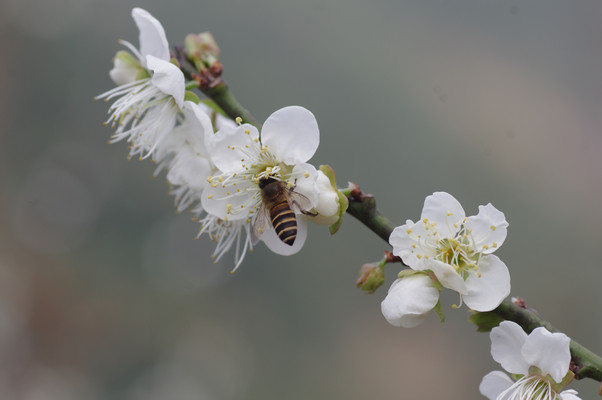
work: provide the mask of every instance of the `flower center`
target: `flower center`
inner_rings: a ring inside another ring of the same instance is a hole
[[[438,240],[435,252],[435,259],[453,266],[456,271],[465,279],[468,277],[469,270],[477,271],[480,254],[474,250],[474,244],[463,227],[453,238],[445,238]]]
[[[497,397],[500,398],[511,400],[537,399],[546,400],[555,400],[559,399],[558,393],[553,389],[551,383],[544,379],[538,376],[524,376],[503,392]]]

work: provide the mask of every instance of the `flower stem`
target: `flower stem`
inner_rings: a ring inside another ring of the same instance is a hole
[[[535,310],[521,307],[509,300],[505,300],[495,309],[491,313],[495,314],[507,320],[513,321],[520,325],[528,334],[538,327],[544,327],[551,332],[559,332],[550,323],[542,319]],[[602,358],[575,341],[571,340],[570,347],[573,364],[570,369],[575,373],[575,379],[591,378],[597,381],[602,381]]]

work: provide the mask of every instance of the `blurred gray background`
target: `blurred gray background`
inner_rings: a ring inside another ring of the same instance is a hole
[[[521,296],[561,330],[599,354],[602,350],[601,180],[602,164],[602,5],[599,1],[513,0],[364,1],[322,0],[195,1],[4,0],[0,1],[0,397],[4,399],[48,400],[335,399],[482,399],[477,389],[482,376],[499,366],[489,358],[489,339],[467,322],[467,309],[451,310],[458,298],[446,292],[442,299],[447,321],[442,325],[434,315],[418,328],[407,330],[390,327],[380,314],[380,304],[399,267],[390,266],[387,283],[375,295],[366,295],[353,286],[361,264],[379,259],[388,246],[351,217],[346,218],[339,233],[331,237],[324,227],[312,226],[305,248],[298,256],[280,257],[259,246],[233,276],[231,257],[214,266],[209,257],[214,245],[204,238],[193,240],[199,227],[186,215],[176,215],[163,176],[152,180],[152,162],[126,161],[126,144],[106,145],[112,130],[103,126],[108,106],[91,98],[113,86],[107,74],[121,38],[137,44],[137,31],[129,12],[134,5],[146,8],[164,24],[170,44],[180,43],[187,33],[211,30],[220,45],[226,78],[238,99],[261,120],[280,107],[299,104],[315,112],[321,131],[321,145],[312,163],[332,165],[342,186],[352,180],[377,197],[380,210],[397,224],[419,217],[425,196],[440,190],[451,192],[472,216],[480,204],[493,203],[510,221],[509,237],[498,253],[512,272],[512,294]],[[598,399],[595,381],[574,383],[583,399]]]

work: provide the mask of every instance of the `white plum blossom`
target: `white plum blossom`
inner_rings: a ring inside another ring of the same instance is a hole
[[[386,297],[381,304],[381,310],[386,320],[391,324],[398,327],[410,328],[415,327],[422,323],[437,304],[439,300],[439,290],[433,286],[433,281],[428,275],[421,273],[418,273],[400,278],[393,282]]]
[[[492,371],[484,377],[479,387],[480,392],[486,397],[491,400],[580,400],[576,391],[572,390],[559,391],[572,380],[574,375],[569,369],[571,359],[570,350],[570,338],[562,333],[551,333],[544,327],[535,328],[528,336],[519,325],[510,321],[502,321],[498,327],[492,329],[490,335],[492,356],[508,373],[521,376],[515,381],[502,371]]]
[[[280,240],[270,223],[256,228],[255,235],[267,245],[270,250],[282,255],[289,255],[298,252],[304,244],[307,232],[306,221],[301,213],[314,207],[318,201],[319,193],[316,182],[317,174],[316,168],[306,162],[314,155],[319,143],[319,130],[314,115],[305,108],[297,106],[289,106],[276,111],[265,121],[260,135],[258,130],[250,124],[242,124],[234,128],[222,129],[215,134],[211,150],[211,159],[219,171],[207,178],[208,185],[203,194],[202,200],[203,208],[223,222],[243,221],[248,224],[255,221],[262,205],[262,196],[259,182],[264,179],[270,179],[281,182],[306,198],[303,204],[293,203],[292,208],[297,216],[297,236],[292,246]]]
[[[457,291],[467,306],[476,311],[490,311],[499,305],[510,292],[510,276],[506,266],[497,256],[490,254],[501,246],[506,236],[508,224],[503,214],[492,205],[480,206],[478,215],[466,218],[463,208],[453,196],[444,192],[437,192],[426,198],[420,221],[415,223],[409,220],[402,226],[395,228],[388,240],[393,247],[393,254],[401,257],[404,263],[416,271],[431,271],[442,286]]]
[[[116,99],[109,108],[110,116],[106,123],[117,127],[110,143],[126,139],[130,145],[129,157],[136,156],[143,158],[153,155],[169,133],[176,125],[178,116],[183,108],[185,93],[185,79],[181,70],[169,61],[169,49],[163,28],[157,20],[144,10],[135,7],[131,13],[140,31],[140,50],[135,49],[129,42],[123,42],[137,57],[142,73],[134,73],[135,66],[132,57],[116,57],[115,66],[110,75],[115,82],[121,85],[96,97],[103,98],[107,101]]]

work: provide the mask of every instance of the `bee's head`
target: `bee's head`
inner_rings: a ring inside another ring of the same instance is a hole
[[[264,189],[267,185],[273,182],[276,182],[277,180],[271,177],[266,178],[264,177],[262,178],[260,178],[258,182],[258,185],[260,189]]]

